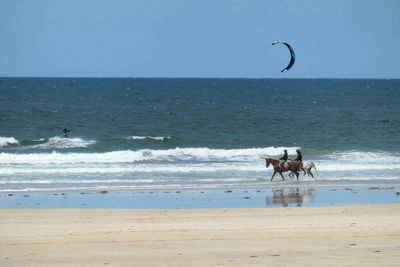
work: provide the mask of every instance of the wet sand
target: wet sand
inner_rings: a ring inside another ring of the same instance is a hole
[[[183,188],[172,190],[127,190],[117,191],[113,190],[81,191],[49,191],[37,192],[33,191],[19,192],[0,192],[0,209],[5,208],[40,209],[44,208],[59,209],[189,209],[230,208],[293,207],[365,205],[369,204],[395,204],[400,203],[400,185],[396,183],[391,185],[371,185],[357,186],[345,184],[341,186],[312,186],[299,184],[285,185],[275,185],[270,187],[260,188],[191,189]]]
[[[15,266],[198,266],[366,266],[398,266],[400,259],[400,204],[386,204],[384,205],[371,205],[319,207],[259,208],[166,210],[121,210],[65,209],[0,209],[0,265]]]

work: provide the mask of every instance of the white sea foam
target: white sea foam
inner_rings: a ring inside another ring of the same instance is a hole
[[[19,142],[18,140],[13,137],[0,137],[0,148],[3,147],[7,146],[11,144],[18,144]]]
[[[8,181],[0,180],[0,185],[11,184],[72,184],[132,184],[155,183],[166,183],[164,182],[173,183],[188,183],[188,180],[182,179],[167,179],[169,180],[163,179],[110,179],[106,180],[94,179],[84,179],[80,180],[74,179],[45,179],[40,180],[10,180]],[[245,182],[254,181],[258,181],[258,178],[210,178],[208,179],[201,179],[202,182],[240,182],[247,181]]]
[[[234,173],[246,176],[256,173],[264,175],[267,173],[272,173],[272,168],[266,169],[263,162],[245,163],[224,163],[216,164],[167,164],[101,164],[97,163],[93,164],[56,164],[36,165],[32,166],[26,165],[8,165],[0,168],[0,176],[6,175],[27,174],[118,174],[138,174],[142,173],[157,174],[177,174],[179,173],[188,175],[197,173],[208,174],[212,176],[218,173]],[[374,172],[400,172],[400,166],[396,164],[388,165],[376,165],[350,164],[344,165],[334,163],[330,164],[324,164],[318,164],[318,172],[313,170],[314,174],[320,174],[329,172],[341,177],[350,173],[353,176],[369,176],[368,173]]]
[[[141,165],[131,166],[133,167],[125,166],[126,167],[120,166],[82,166],[60,167],[52,166],[48,167],[24,168],[13,168],[8,167],[0,169],[0,175],[27,174],[102,174],[125,173],[133,174],[136,173],[190,173],[209,173],[235,171],[264,171],[266,166],[260,165],[238,165],[226,164],[210,165],[212,166],[201,164],[189,164],[181,166],[164,164],[148,165]]]
[[[234,149],[180,148],[161,150],[153,150],[149,149],[139,150],[114,151],[103,153],[62,153],[58,152],[46,153],[0,153],[0,191],[25,188],[31,190],[41,190],[47,188],[95,188],[99,187],[124,189],[144,187],[155,188],[164,186],[173,187],[199,185],[203,187],[217,187],[221,185],[226,185],[236,186],[262,184],[269,180],[273,171],[271,167],[265,169],[265,162],[262,157],[276,157],[280,155],[283,148],[266,147],[264,148]],[[400,165],[396,163],[400,160],[400,153],[347,151],[343,151],[325,155],[319,155],[316,159],[306,158],[316,164],[318,171],[314,171],[315,179],[301,175],[300,180],[315,183],[342,181],[400,180]],[[290,154],[296,151],[296,146],[288,149]],[[280,177],[276,176],[276,180],[280,181]]]
[[[122,175],[128,177],[134,176],[139,178],[146,173],[146,177],[169,175],[182,175],[191,179],[192,175],[204,177],[230,177],[235,176],[248,177],[265,177],[272,174],[272,167],[266,169],[264,161],[259,156],[267,149],[271,154],[276,148],[231,149],[233,150],[198,148],[178,148],[167,150],[158,150],[118,151],[103,153],[62,153],[56,152],[39,154],[41,153],[20,154],[0,153],[0,176],[5,178],[9,175],[56,175],[60,176],[77,175],[89,175],[94,178],[98,175]],[[400,171],[400,165],[396,163],[399,158],[393,155],[374,153],[371,157],[365,156],[359,161],[359,157],[353,158],[353,153],[357,154],[360,152],[345,152],[348,156],[347,161],[340,157],[337,161],[328,156],[329,159],[315,160],[318,171],[312,171],[321,179],[331,179],[337,177],[341,179],[370,179],[382,174],[387,177],[391,177]],[[366,164],[369,160],[382,157],[391,157],[391,162]]]
[[[37,187],[15,188],[0,189],[0,192],[44,192],[49,191],[53,192],[66,191],[87,191],[110,190],[116,190],[114,191],[123,190],[149,190],[147,189],[156,190],[171,190],[182,189],[182,185],[183,184],[177,183],[179,184],[155,184],[150,186],[148,185],[119,185],[115,186],[111,185],[103,186],[87,186],[65,187],[50,187],[52,188],[44,187],[45,188]],[[205,189],[226,188],[234,188],[239,186],[235,183],[231,184],[227,183],[221,184],[207,184],[201,185],[201,187],[197,184],[186,184],[183,188],[190,189],[194,189],[198,190],[200,188]],[[265,186],[264,184],[259,186]]]
[[[265,148],[233,149],[188,148],[179,148],[163,150],[157,150],[145,149],[133,151],[131,150],[100,153],[61,153],[57,152],[47,153],[30,153],[24,154],[4,153],[0,153],[0,164],[62,164],[66,163],[70,164],[83,163],[129,163],[147,161],[161,161],[165,162],[194,161],[250,161],[259,160],[263,156],[278,156],[282,153],[283,148],[267,147]],[[297,148],[288,148],[290,154],[294,152]],[[76,141],[73,145],[77,145]]]
[[[28,146],[23,147],[23,149],[30,149],[34,148],[43,149],[60,149],[77,148],[81,147],[84,148],[97,142],[94,140],[86,140],[79,138],[67,138],[55,136],[48,139],[47,142],[40,144]],[[44,141],[44,139],[41,139],[37,141]]]
[[[389,163],[400,156],[400,153],[377,152],[369,152],[355,151],[351,150],[349,151],[338,151],[333,153],[328,157],[331,159],[344,162],[344,161],[349,162],[347,161],[368,162],[384,163]]]
[[[142,140],[149,139],[159,141],[163,141],[167,139],[171,139],[171,137],[167,136],[130,136],[125,139],[132,140]]]

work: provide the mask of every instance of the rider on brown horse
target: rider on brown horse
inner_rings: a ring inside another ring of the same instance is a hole
[[[274,172],[271,178],[271,182],[277,172],[281,175],[281,176],[284,181],[284,178],[282,172],[290,171],[294,174],[296,175],[297,181],[299,176],[299,171],[301,170],[305,171],[302,165],[302,155],[300,151],[296,149],[297,155],[296,160],[292,160],[288,158],[288,153],[286,149],[284,151],[284,155],[278,160],[270,158],[265,158],[266,162],[266,167],[268,168],[270,164],[272,164],[274,169]]]
[[[286,161],[287,163],[288,157],[288,153],[286,149],[284,149],[284,155],[279,159],[280,161],[280,166],[283,170],[284,169],[284,165]]]
[[[298,162],[291,161],[287,162],[287,166],[284,167],[286,168],[282,168],[280,165],[280,160],[278,160],[271,158],[265,158],[266,164],[267,169],[271,163],[273,167],[274,172],[271,178],[271,182],[272,181],[276,173],[279,173],[284,181],[284,178],[282,172],[290,171],[294,173],[294,175],[295,173],[297,180],[299,175],[298,171],[300,170],[300,166]]]

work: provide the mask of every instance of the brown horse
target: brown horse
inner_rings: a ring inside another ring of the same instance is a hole
[[[268,168],[270,164],[273,166],[274,172],[271,178],[271,182],[277,172],[281,175],[281,176],[284,181],[284,177],[282,173],[283,172],[291,171],[292,172],[296,175],[297,181],[299,176],[299,171],[302,169],[300,164],[298,163],[300,162],[292,161],[287,161],[283,169],[280,165],[280,161],[272,158],[265,158],[266,162],[266,167]]]

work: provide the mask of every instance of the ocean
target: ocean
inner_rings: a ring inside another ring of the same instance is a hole
[[[400,80],[358,79],[194,79],[100,78],[0,78],[0,192],[99,190],[130,190],[200,188],[252,188],[299,185],[316,186],[344,184],[381,185],[400,185]],[[312,161],[316,166],[313,178],[301,174],[299,182],[290,179],[285,172],[285,182],[278,176],[271,182],[272,169],[265,166],[265,157],[280,158],[284,149],[288,149],[290,158],[294,158],[296,149],[301,149],[304,161]],[[71,129],[68,139],[63,136],[63,128]]]

